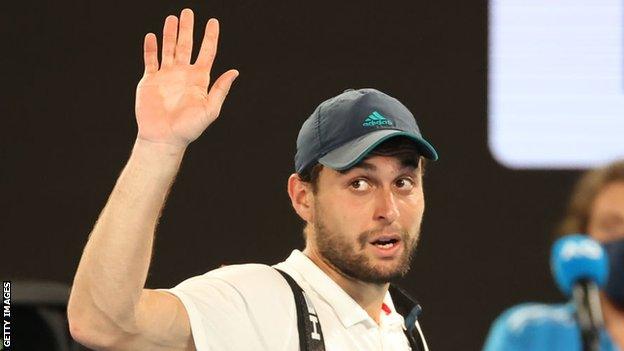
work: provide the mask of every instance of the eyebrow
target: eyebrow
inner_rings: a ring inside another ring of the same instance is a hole
[[[346,174],[350,172],[352,170],[358,168],[363,169],[369,171],[375,171],[378,169],[377,168],[374,164],[363,161],[348,169],[339,171],[338,172],[342,174]],[[401,168],[402,170],[408,168],[411,170],[416,170],[418,167],[418,163],[415,163],[411,160],[402,160],[401,163]]]

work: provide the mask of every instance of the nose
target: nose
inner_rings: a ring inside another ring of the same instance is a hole
[[[388,224],[393,222],[399,217],[399,213],[394,193],[388,189],[380,189],[377,195],[376,202],[375,215],[375,219],[378,220],[384,221]]]

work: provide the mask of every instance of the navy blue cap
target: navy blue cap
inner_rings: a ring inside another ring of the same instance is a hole
[[[423,156],[432,160],[438,160],[437,152],[431,144],[423,138],[412,113],[398,100],[376,89],[367,88],[356,90],[350,89],[339,95],[322,102],[302,125],[297,140],[297,151],[295,157],[295,171],[300,173],[317,162],[336,170],[343,170],[351,168],[359,162],[378,145],[391,138],[399,136],[404,136],[414,141],[416,147]]]

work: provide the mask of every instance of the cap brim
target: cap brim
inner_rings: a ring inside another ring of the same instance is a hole
[[[331,151],[327,154],[319,159],[319,163],[336,170],[343,170],[351,168],[358,163],[371,151],[377,146],[388,139],[399,136],[404,136],[414,141],[418,149],[423,156],[434,161],[438,159],[438,154],[432,145],[427,141],[418,135],[396,130],[383,129],[369,133],[363,136],[353,140]]]

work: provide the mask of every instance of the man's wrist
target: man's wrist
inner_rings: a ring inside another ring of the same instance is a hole
[[[134,145],[130,159],[131,164],[139,167],[139,169],[149,169],[153,176],[160,175],[170,177],[176,174],[178,170],[185,152],[187,146],[182,146],[150,141],[148,140],[137,138]]]
[[[133,149],[133,153],[139,153],[142,155],[148,155],[157,157],[176,158],[182,158],[186,150],[187,146],[152,141],[140,138],[136,138]]]

